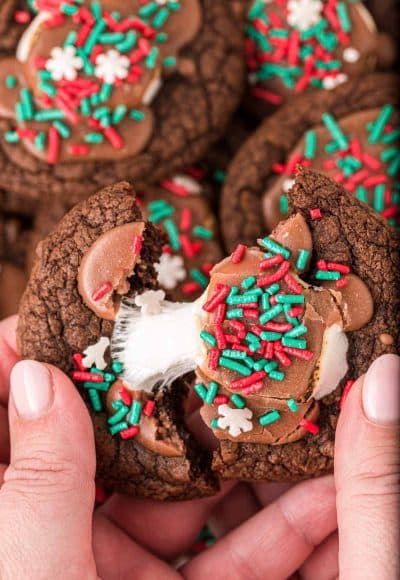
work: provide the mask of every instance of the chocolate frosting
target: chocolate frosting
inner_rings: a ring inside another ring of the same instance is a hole
[[[128,278],[132,276],[135,265],[139,257],[134,251],[134,240],[136,236],[142,236],[144,229],[144,222],[134,222],[111,229],[98,238],[82,258],[78,274],[78,290],[85,304],[99,317],[108,320],[114,320],[119,306],[119,300],[114,297],[114,293],[120,295],[126,294],[130,288]]]
[[[291,252],[288,273],[292,280],[280,279],[279,295],[292,294],[293,280],[304,297],[304,305],[297,305],[299,321],[308,330],[300,337],[306,340],[306,350],[311,356],[291,359],[288,367],[279,366],[277,370],[284,371],[284,379],[280,380],[267,374],[258,380],[259,386],[255,392],[246,392],[244,387],[238,389],[234,381],[243,379],[236,369],[227,368],[219,363],[213,367],[212,360],[214,349],[207,343],[207,355],[198,370],[198,380],[209,388],[211,380],[218,384],[218,396],[225,395],[226,402],[235,394],[239,394],[248,409],[252,412],[252,428],[234,437],[226,428],[213,428],[216,438],[275,445],[295,441],[305,436],[303,419],[315,423],[319,413],[319,404],[312,396],[318,389],[325,332],[334,326],[345,331],[355,330],[367,324],[372,315],[373,307],[372,297],[366,284],[353,274],[346,275],[346,285],[339,289],[335,282],[324,282],[318,287],[309,285],[297,276],[295,266],[300,248],[312,252],[312,238],[307,224],[301,214],[297,214],[280,224],[270,237]],[[263,270],[260,266],[267,256],[259,248],[248,248],[239,264],[227,258],[214,267],[206,297],[206,303],[224,286],[231,288],[235,286],[243,288],[243,281],[251,276],[258,280],[261,276],[274,274],[280,264]],[[239,319],[244,328],[244,333],[255,332],[254,325],[260,330],[272,330],[261,322],[243,314]],[[218,417],[218,403],[204,405],[201,412],[203,418],[208,425]],[[207,314],[204,330],[215,337],[221,324],[215,322],[215,313]],[[260,425],[259,418],[272,411],[278,411],[280,418],[265,426]],[[226,314],[221,326],[225,335],[236,334]],[[285,314],[279,314],[272,319],[275,324],[287,323]],[[337,360],[337,365],[345,365],[346,361]],[[234,399],[227,403],[233,408]],[[264,350],[261,359],[266,356]],[[220,347],[230,349],[232,346]],[[333,384],[332,389],[339,385]],[[250,288],[257,288],[256,284]],[[334,349],[334,345],[327,346]]]

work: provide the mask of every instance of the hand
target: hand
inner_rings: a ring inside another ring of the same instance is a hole
[[[302,577],[321,580],[338,576],[338,548],[336,531],[335,488],[331,476],[302,483],[280,495],[287,486],[268,484],[247,485],[227,483],[217,497],[180,503],[159,503],[115,494],[93,514],[95,457],[91,424],[83,402],[69,379],[55,368],[30,361],[19,362],[11,373],[11,397],[8,392],[11,369],[16,363],[14,318],[0,323],[0,465],[0,576],[1,580],[57,578],[62,574],[68,578],[100,578],[202,579],[209,573],[213,578],[288,578],[291,574],[300,573]],[[338,516],[341,542],[339,559],[343,578],[396,578],[398,480],[396,476],[396,415],[388,415],[381,393],[390,396],[398,385],[392,375],[400,369],[397,357],[373,365],[362,387],[362,379],[352,388],[339,422],[336,476],[338,491]],[[199,530],[211,516],[224,536],[214,547],[194,558],[177,572],[169,563],[192,544]],[[386,369],[386,382],[377,384],[374,367],[379,364]],[[365,409],[377,421],[391,423],[384,426],[368,421],[362,409],[361,390]],[[6,406],[9,397],[10,458]],[[372,396],[379,386],[381,397],[377,403]]]

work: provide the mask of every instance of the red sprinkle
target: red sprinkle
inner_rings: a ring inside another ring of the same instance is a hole
[[[274,352],[275,358],[283,365],[281,366],[287,367],[291,365],[292,364],[290,359],[289,358],[283,351],[277,350],[275,348],[275,354]]]
[[[343,288],[347,286],[349,282],[350,281],[346,278],[342,278],[336,281],[336,287],[341,288]]]
[[[284,280],[286,284],[292,292],[298,294],[302,294],[303,290],[301,286],[295,279],[291,274],[287,274],[284,278]]]
[[[48,157],[47,159],[49,164],[56,165],[59,155],[60,145],[60,137],[58,131],[54,127],[50,127],[48,131]]]
[[[228,294],[229,294],[230,290],[229,286],[221,285],[221,287],[215,291],[211,299],[206,302],[202,307],[206,312],[210,312],[214,311],[217,306],[223,302]]]
[[[218,366],[219,356],[219,349],[217,348],[212,348],[209,352],[208,365],[211,370],[216,370]]]
[[[344,274],[346,274],[345,275],[350,273],[350,267],[343,264],[342,264],[334,262],[328,262],[326,265],[328,270],[341,272],[339,273]]]
[[[294,356],[300,359],[309,361],[313,358],[314,354],[312,351],[304,350],[291,347],[283,347],[284,352],[285,352],[290,355]]]
[[[26,11],[17,11],[15,14],[14,18],[17,23],[22,24],[26,24],[30,22],[31,18],[30,14]]]
[[[273,342],[267,342],[267,344],[265,350],[265,355],[264,355],[266,359],[270,360],[273,358],[274,352],[274,346]]]
[[[262,381],[260,381],[244,389],[243,392],[245,395],[249,395],[254,394],[259,392],[263,389],[263,385]]]
[[[215,335],[217,342],[217,344],[218,348],[222,350],[226,348],[226,338],[224,334],[223,330],[221,326],[216,326],[215,329]]]
[[[318,259],[317,265],[318,269],[323,270],[327,270],[327,264],[325,260],[321,259],[319,261]]]
[[[268,276],[260,277],[257,281],[257,286],[262,287],[269,286],[278,281],[282,279],[288,272],[290,268],[290,264],[288,261],[284,261],[279,267],[276,272]]]
[[[355,382],[354,380],[348,380],[345,385],[340,399],[339,406],[340,410],[342,410],[343,406],[348,395]]]
[[[126,388],[124,387],[123,387],[119,390],[119,394],[121,399],[125,405],[130,406],[132,402],[132,398],[130,394]]]
[[[120,434],[121,438],[124,439],[129,439],[135,436],[136,436],[139,431],[139,428],[136,426],[132,426],[127,429],[121,431]]]
[[[107,498],[107,496],[106,492],[103,487],[97,484],[95,488],[95,501],[97,504],[101,504],[104,503]]]
[[[79,370],[81,371],[85,371],[86,369],[82,361],[83,361],[83,355],[80,353],[75,353],[72,358],[74,363]]]
[[[293,325],[290,323],[278,323],[270,321],[265,324],[263,328],[266,330],[278,332],[286,332],[292,329]]]
[[[192,221],[192,213],[190,209],[188,208],[184,208],[181,213],[180,223],[180,227],[182,231],[186,231],[190,229]]]
[[[196,282],[188,282],[183,285],[182,289],[185,294],[192,294],[196,292],[200,289],[200,285]]]
[[[271,91],[268,91],[259,87],[256,87],[252,88],[251,93],[254,97],[259,98],[267,102],[277,106],[281,104],[283,101],[283,97],[280,95]]]
[[[102,375],[88,372],[80,371],[74,371],[72,375],[72,378],[77,381],[88,381],[97,383],[101,383],[105,381]]]
[[[213,404],[215,405],[219,405],[228,403],[229,399],[226,395],[217,395],[214,399]]]
[[[233,381],[230,384],[230,388],[235,390],[245,388],[258,382],[263,379],[266,375],[266,371],[260,371],[252,373],[250,376],[244,378]]]
[[[315,209],[311,209],[309,213],[312,220],[314,220],[322,218],[322,214],[320,209],[318,208],[313,208]]]
[[[145,416],[149,417],[153,414],[155,407],[155,402],[152,400],[147,400],[143,408],[143,411],[142,411]]]
[[[299,422],[300,426],[304,428],[307,431],[313,434],[314,435],[318,434],[319,430],[319,426],[314,423],[304,418]]]
[[[140,255],[143,241],[143,237],[141,235],[137,235],[135,236],[134,236],[132,244],[132,250],[135,255]]]
[[[94,291],[92,295],[92,300],[97,301],[104,297],[104,296],[112,290],[112,284],[108,281],[107,281]]]
[[[214,319],[216,324],[222,324],[225,318],[225,316],[227,308],[226,304],[222,303],[217,306]]]
[[[177,184],[174,181],[170,180],[164,180],[161,185],[168,190],[177,195],[185,197],[189,195],[189,194],[188,190],[184,187]]]
[[[238,244],[238,245],[234,251],[231,255],[231,261],[235,264],[237,264],[241,262],[247,249],[245,245],[241,244]]]
[[[265,270],[277,265],[281,264],[284,260],[282,254],[277,254],[276,256],[272,256],[271,258],[266,259],[262,261],[261,262],[259,266],[261,270]]]

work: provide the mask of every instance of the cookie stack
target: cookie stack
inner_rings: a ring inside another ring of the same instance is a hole
[[[334,432],[342,396],[372,359],[399,347],[398,228],[400,221],[398,80],[394,72],[397,45],[377,6],[352,0],[133,0],[129,3],[118,0],[7,0],[0,9],[0,317],[16,312],[21,295],[19,333],[20,356],[51,362],[70,374],[87,404],[97,436],[98,480],[109,488],[160,499],[183,499],[213,494],[218,488],[218,478],[292,480],[326,473],[332,469]],[[213,453],[188,431],[189,418],[200,405],[205,428],[215,443]]]

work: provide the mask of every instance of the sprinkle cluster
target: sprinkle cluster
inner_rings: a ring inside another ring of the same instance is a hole
[[[359,200],[369,204],[394,226],[398,226],[400,222],[400,182],[396,181],[400,168],[400,127],[391,122],[395,112],[393,105],[384,105],[373,122],[369,123],[365,126],[365,142],[375,147],[377,152],[373,155],[365,151],[365,146],[362,139],[344,132],[339,123],[330,113],[323,113],[322,122],[333,138],[325,147],[323,152],[324,156],[320,169],[329,173],[335,181],[342,184],[346,189],[354,193]],[[314,162],[316,155],[321,155],[316,132],[310,129],[305,135],[303,152],[293,154],[285,164],[275,164],[273,168],[274,172],[288,177],[287,190],[291,185],[297,164],[316,168]],[[285,193],[281,197],[281,210],[283,214],[287,213],[287,197]]]
[[[182,282],[181,291],[189,297],[202,292],[207,286],[209,282],[209,275],[214,263],[205,260],[198,268],[194,265],[200,254],[207,255],[207,244],[215,239],[215,234],[213,230],[199,223],[195,211],[188,206],[179,209],[165,199],[160,198],[148,203],[149,221],[162,227],[168,238],[168,244],[163,247],[163,253],[160,260],[160,264],[155,265],[158,275],[158,280],[161,285],[168,290],[175,289]],[[196,192],[201,192],[201,186],[191,177],[179,176],[171,180],[166,180],[162,184],[167,191],[175,196],[187,198],[192,194],[194,184],[199,186]],[[190,173],[200,177],[199,171],[195,168],[190,168]]]
[[[304,288],[292,274],[289,260],[291,252],[268,236],[259,242],[262,247],[267,250],[260,264],[260,275],[244,277],[240,287],[219,284],[210,298],[203,306],[204,310],[213,316],[213,333],[203,329],[200,336],[208,348],[208,366],[210,370],[227,369],[235,373],[240,377],[231,381],[228,386],[229,390],[234,392],[230,397],[218,393],[219,387],[215,381],[210,382],[208,390],[202,382],[194,387],[197,393],[207,404],[224,405],[230,401],[237,409],[246,409],[245,400],[236,391],[240,390],[246,396],[262,391],[265,387],[263,381],[267,378],[276,381],[283,381],[285,377],[285,369],[291,365],[294,357],[308,362],[314,357],[313,352],[307,349],[307,328],[302,321],[305,302]],[[278,410],[273,410],[257,418],[260,425],[265,426],[280,420],[281,416]],[[300,271],[305,269],[309,254],[308,250],[303,249],[299,253],[295,267]],[[246,247],[240,244],[231,256],[232,263],[239,264],[246,252]],[[301,424],[306,430],[318,432],[318,427],[303,419]],[[298,411],[298,405],[294,399],[289,399],[287,403],[289,410],[294,412]],[[342,266],[334,263],[336,270],[321,270],[330,276]],[[217,428],[222,420],[214,419],[211,426]],[[333,269],[333,263],[328,266]]]
[[[140,429],[139,425],[142,415],[149,417],[153,414],[155,407],[155,402],[149,399],[144,404],[138,400],[133,400],[131,395],[125,387],[121,386],[118,394],[118,398],[112,402],[112,406],[115,411],[108,419],[109,432],[112,436],[119,434],[122,439],[130,439],[137,435]],[[87,391],[92,408],[95,412],[99,412],[103,411],[103,407],[102,394],[106,394],[124,370],[120,362],[114,361],[111,365],[110,372],[93,366],[87,368],[84,363],[85,359],[81,353],[76,353],[73,357],[74,365],[76,369],[72,374],[73,380],[80,382]]]
[[[343,61],[354,63],[359,59],[360,55],[356,49],[350,46],[352,22],[349,12],[349,3],[345,0],[276,0],[269,2],[262,0],[254,0],[248,14],[246,33],[246,51],[250,82],[254,85],[252,91],[253,95],[274,105],[280,105],[283,99],[279,93],[264,88],[265,82],[278,80],[286,89],[301,92],[310,87],[331,89],[347,79],[347,75],[343,73]]]
[[[10,143],[17,143],[22,139],[30,140],[38,151],[47,151],[47,162],[54,165],[59,158],[61,142],[70,138],[72,127],[83,123],[87,129],[82,142],[71,144],[67,149],[69,156],[86,156],[94,146],[106,143],[118,150],[123,148],[124,141],[118,129],[122,121],[142,122],[146,115],[140,108],[141,102],[136,103],[138,108],[131,108],[122,103],[114,105],[111,101],[117,88],[123,84],[132,87],[144,82],[143,104],[149,104],[162,83],[153,71],[175,67],[175,56],[163,57],[162,45],[169,37],[161,30],[170,17],[180,9],[180,0],[170,0],[166,2],[148,1],[142,2],[137,15],[123,17],[116,11],[111,13],[103,10],[101,2],[93,1],[88,9],[81,0],[69,0],[62,2],[54,0],[35,0],[33,6],[38,10],[50,12],[51,17],[42,24],[47,29],[60,27],[71,21],[71,28],[62,45],[53,47],[49,56],[38,57],[34,64],[37,70],[37,85],[33,91],[29,88],[21,87],[19,100],[16,105],[16,117],[20,127],[15,131],[6,132],[5,138]],[[25,125],[30,122],[43,123],[43,129],[27,129]],[[8,88],[15,88],[17,77],[10,76],[6,83]]]

